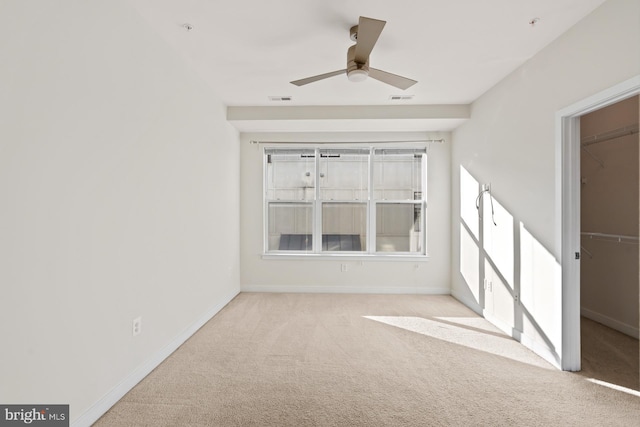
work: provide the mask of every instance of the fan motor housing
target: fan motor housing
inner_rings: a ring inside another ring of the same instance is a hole
[[[347,75],[350,81],[356,82],[365,80],[368,76],[369,72],[369,64],[368,60],[363,64],[355,61],[355,51],[356,45],[352,45],[348,50],[347,57]]]

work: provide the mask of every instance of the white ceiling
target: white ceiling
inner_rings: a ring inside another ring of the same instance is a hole
[[[158,33],[183,55],[228,106],[253,106],[402,105],[469,104],[532,56],[601,4],[603,0],[271,0],[130,0],[141,14]],[[290,81],[346,68],[346,51],[353,43],[349,38],[349,28],[357,24],[359,15],[388,21],[370,57],[372,67],[418,80],[417,84],[405,91],[384,84],[371,78],[359,83],[350,82],[342,75],[300,87],[292,85]],[[410,101],[390,101],[390,95],[415,95]],[[293,96],[292,102],[270,101],[268,96]],[[535,18],[540,20],[533,26],[528,23]],[[188,31],[184,26],[187,22],[194,28]]]

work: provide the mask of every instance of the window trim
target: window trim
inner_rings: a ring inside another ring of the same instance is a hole
[[[314,143],[291,143],[285,148],[280,144],[271,144],[265,143],[262,148],[262,187],[263,223],[262,232],[263,246],[261,259],[332,260],[337,259],[359,261],[369,260],[384,261],[427,261],[429,257],[427,242],[427,203],[428,191],[427,170],[428,148],[427,143],[379,144],[346,143],[340,144]],[[322,239],[313,239],[312,252],[279,250],[269,250],[269,218],[268,211],[270,202],[292,203],[297,202],[312,205],[312,236],[322,236],[322,217],[321,210],[324,203],[362,203],[366,205],[366,225],[367,241],[363,251],[322,251]],[[321,171],[319,165],[321,156],[320,150],[339,150],[353,150],[364,149],[368,150],[368,183],[366,200],[351,199],[345,200],[320,200],[320,185]],[[422,192],[421,199],[414,200],[408,199],[374,199],[374,163],[376,150],[418,150],[423,153],[421,169]],[[314,198],[310,200],[272,200],[268,199],[268,169],[267,150],[281,150],[285,151],[314,150],[315,165]],[[422,252],[377,252],[376,247],[376,211],[378,204],[407,204],[420,205],[422,212],[420,224],[424,231]]]

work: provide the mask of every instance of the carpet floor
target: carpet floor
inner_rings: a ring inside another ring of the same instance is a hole
[[[581,321],[581,341],[582,369],[578,374],[584,377],[593,378],[635,390],[640,392],[640,363],[639,344],[638,340],[594,321],[583,317]]]
[[[582,375],[559,371],[449,296],[295,294],[241,293],[94,424],[99,427],[138,426],[554,426],[637,426],[640,422],[640,397],[593,383]]]

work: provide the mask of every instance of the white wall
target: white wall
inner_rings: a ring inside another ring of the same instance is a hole
[[[0,221],[0,403],[70,403],[71,419],[84,426],[151,364],[239,292],[239,160],[238,133],[225,121],[225,109],[216,97],[148,27],[126,1],[90,2],[65,0],[53,2],[3,1],[0,7]],[[132,338],[132,319],[142,315],[142,335]]]
[[[638,134],[628,134],[622,137],[585,146],[589,153],[581,150],[581,231],[637,236],[639,227],[638,219],[639,163]],[[638,243],[622,243],[609,239],[594,239],[582,237],[582,245],[589,253],[583,252],[581,264],[581,314],[637,338],[639,321]],[[580,118],[580,133],[582,139],[638,124],[638,95],[584,116]],[[591,155],[604,163],[603,167]]]
[[[241,281],[243,290],[260,291],[418,293],[450,293],[450,248],[449,230],[450,224],[450,134],[401,133],[244,133],[240,135],[241,141]],[[263,259],[263,253],[263,174],[262,146],[249,141],[275,141],[298,142],[312,141],[329,142],[409,140],[437,138],[445,137],[446,143],[431,143],[428,149],[427,228],[427,250],[430,256],[428,262],[412,261],[335,260]],[[341,271],[341,264],[347,264],[347,272]]]
[[[557,361],[561,353],[561,281],[558,213],[556,187],[559,172],[556,168],[555,113],[561,109],[640,73],[640,56],[636,53],[640,40],[640,2],[633,0],[610,0],[540,52],[473,103],[470,120],[454,132],[452,151],[452,294],[478,311],[484,310],[487,316],[548,358]],[[483,227],[479,226],[474,203],[480,184],[491,183],[499,219],[496,227],[489,222],[485,211]],[[484,290],[485,276],[491,284]]]

